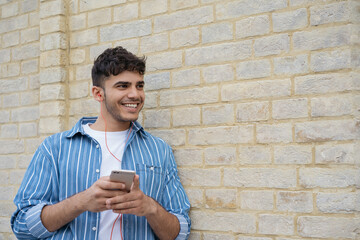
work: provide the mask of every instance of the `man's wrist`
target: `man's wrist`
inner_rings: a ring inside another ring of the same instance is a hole
[[[149,205],[148,212],[145,217],[149,217],[156,216],[158,212],[160,206],[158,202],[152,198],[148,196],[145,197],[147,197],[149,202],[148,207]]]

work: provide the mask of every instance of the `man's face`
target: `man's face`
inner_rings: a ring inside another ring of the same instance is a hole
[[[145,97],[143,76],[135,72],[125,71],[120,74],[116,76],[111,76],[105,81],[104,86],[104,101],[107,113],[104,113],[114,120],[120,122],[128,122],[137,120],[140,112],[144,104]]]

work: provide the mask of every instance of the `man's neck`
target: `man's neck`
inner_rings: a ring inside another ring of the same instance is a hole
[[[95,122],[91,125],[90,126],[91,129],[98,131],[105,131],[105,125],[106,127],[106,131],[109,132],[124,131],[130,128],[130,126],[131,122],[119,122],[115,120],[111,119],[107,120],[106,123],[104,121],[100,115]]]

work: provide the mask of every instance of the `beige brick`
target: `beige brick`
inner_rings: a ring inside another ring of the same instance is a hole
[[[269,147],[263,146],[240,146],[238,151],[239,153],[239,159],[241,164],[249,165],[256,164],[271,164],[271,150]]]
[[[198,69],[186,69],[188,70],[183,70],[175,72],[173,72],[172,77],[172,86],[175,87],[193,86],[200,85],[200,70]]]
[[[85,60],[85,54],[86,54],[84,49],[72,49],[70,52],[70,63],[73,64],[79,64],[84,62]]]
[[[38,120],[39,118],[39,109],[36,105],[36,107],[25,107],[13,109],[11,113],[11,120],[14,122],[21,122]]]
[[[34,153],[37,149],[41,143],[41,139],[37,138],[28,138],[30,139],[25,139],[25,149],[27,153]],[[20,162],[19,164],[19,168],[26,168],[26,165],[25,167],[21,167]],[[29,157],[28,155],[29,160],[31,160],[32,156],[31,154]]]
[[[300,123],[295,123],[295,136],[297,142],[315,142],[313,141],[320,142],[324,141],[349,140],[358,139],[360,135],[360,131],[358,127],[358,122],[351,120],[329,120],[327,121],[319,121]]]
[[[147,59],[147,71],[151,72],[154,71],[167,69],[171,69],[178,68],[182,66],[182,52],[180,51],[171,51],[173,52],[168,52],[160,53],[148,56]]]
[[[327,213],[353,213],[360,210],[359,202],[360,200],[360,193],[358,192],[356,193],[318,193],[316,196],[316,205],[320,212]]]
[[[76,69],[76,80],[84,80],[91,79],[91,71],[93,64],[87,64],[89,65],[78,66]]]
[[[328,52],[315,52],[311,54],[311,69],[315,72],[327,71],[334,70],[350,68],[351,66],[351,54],[350,49],[343,49],[341,50],[336,50]]]
[[[291,87],[291,83],[290,79],[284,79],[280,80],[267,80],[252,82],[242,82],[234,84],[224,84],[221,89],[221,101],[233,101],[247,99],[253,99],[285,96],[289,96],[291,92],[290,87]]]
[[[200,34],[198,28],[185,28],[187,29],[183,29],[172,31],[170,34],[170,44],[171,48],[177,48],[182,47],[195,45],[195,44],[199,43],[200,39]]]
[[[0,79],[0,93],[5,93],[16,92],[21,91],[26,89],[27,85],[27,78],[25,77],[20,77],[16,79],[7,80],[9,79]]]
[[[205,206],[206,208],[215,209],[221,208],[226,209],[232,209],[236,208],[237,204],[237,191],[234,189],[207,189],[205,192]]]
[[[40,25],[40,21],[39,12],[35,11],[36,12],[29,13],[29,25],[32,26],[38,26]]]
[[[23,153],[24,151],[24,140],[0,140],[0,151],[2,154],[6,154]]]
[[[202,238],[202,234],[199,232],[191,231],[189,237],[190,240],[201,240]]]
[[[10,121],[10,111],[0,111],[0,118],[1,116],[0,121],[0,123],[6,123]]]
[[[279,211],[292,212],[309,213],[313,211],[313,205],[312,192],[284,191],[282,192],[278,192],[276,196],[277,196],[276,206]]]
[[[18,107],[20,104],[20,100],[19,95],[20,97],[19,93],[12,93],[14,94],[4,95],[3,98],[3,107],[5,108],[9,108]]]
[[[31,90],[38,90],[40,87],[40,74],[35,74],[33,75],[29,75],[28,82],[29,84],[28,88]]]
[[[0,195],[0,200],[6,200],[10,201],[14,199],[13,198],[14,187],[6,186],[2,187],[1,185],[0,190],[3,194]],[[7,220],[6,223],[2,217],[0,224],[2,227],[0,229],[1,232],[11,232],[11,229],[9,225],[10,225]],[[6,228],[3,226],[9,226],[5,229],[7,230],[3,230]]]
[[[94,46],[90,47],[90,60],[91,62],[95,61],[96,58],[107,49],[110,48],[112,48],[112,44],[110,43],[106,44],[101,44]]]
[[[171,0],[170,3],[170,8],[173,10],[177,10],[186,8],[190,7],[194,7],[194,6],[198,5],[198,0],[182,0],[184,1]]]
[[[168,49],[169,45],[168,38],[168,34],[166,33],[161,33],[163,34],[151,35],[153,36],[148,36],[141,38],[140,43],[140,49],[142,53],[158,52],[164,50]]]
[[[15,3],[10,3],[6,5],[3,5],[1,9],[1,16],[2,18],[6,18],[18,15],[19,11],[19,3],[17,2],[13,2]]]
[[[243,16],[247,15],[251,15],[260,13],[269,12],[287,7],[287,1],[283,0],[265,1],[267,0],[244,0],[242,1],[235,1],[227,3],[221,3],[216,5],[216,15],[218,19],[223,19],[234,18]]]
[[[271,72],[271,64],[269,60],[254,60],[256,61],[251,61],[241,62],[236,65],[236,73],[237,79],[250,79],[266,77],[270,76]]]
[[[9,62],[10,60],[10,55],[11,57],[10,52],[11,54],[10,49],[2,49],[4,50],[0,50],[0,63],[2,63]]]
[[[70,85],[70,96],[69,94],[70,99],[74,99],[81,98],[89,96],[89,82],[78,82],[80,83],[75,83]]]
[[[189,107],[185,108],[177,108],[173,110],[173,126],[177,127],[180,126],[196,125],[200,125],[201,118],[200,109],[199,107],[195,107],[187,108]]]
[[[299,174],[299,181],[301,186],[305,188],[313,188],[317,187],[326,188],[341,188],[353,186],[360,186],[360,177],[359,170],[355,169],[340,169],[318,168],[301,168]]]
[[[207,106],[203,107],[202,117],[203,123],[203,124],[210,125],[214,124],[233,123],[234,121],[234,106],[231,104],[220,104],[222,105]]]
[[[61,100],[65,99],[65,86],[63,85],[58,84],[54,85],[53,84],[51,85],[44,85],[40,87],[40,101],[55,100]]]
[[[49,33],[61,31],[59,32],[65,32],[66,30],[66,20],[64,16],[57,16],[49,18],[40,21],[40,35]],[[78,37],[79,34],[77,34],[73,33],[76,37]]]
[[[162,89],[166,88],[170,88],[170,72],[160,72],[162,73],[146,74],[144,78],[145,84],[145,89],[146,91]]]
[[[209,25],[202,27],[202,42],[205,43],[219,42],[222,41],[229,40],[233,39],[233,24],[231,23],[226,22],[222,23],[217,23]]]
[[[66,50],[53,50],[51,51],[41,52],[40,59],[40,67],[46,68],[49,67],[53,67],[66,65],[67,58],[67,54]]]
[[[47,1],[40,4],[40,18],[44,19],[45,18],[52,16],[59,15],[65,15],[66,11],[65,4],[65,2],[61,0],[56,0],[54,1]]]
[[[6,78],[7,77],[11,77],[18,76],[20,73],[20,64],[18,63],[12,63],[8,64],[4,66],[3,65],[2,74],[1,72],[2,77]]]
[[[218,90],[217,86],[213,86],[215,87],[205,87],[195,88],[180,90],[176,90],[162,91],[160,94],[160,106],[175,106],[192,104],[196,104],[213,103],[218,101]]]
[[[311,115],[312,117],[333,116],[337,116],[350,115],[352,112],[352,97],[348,95],[336,95],[338,96],[330,97],[322,97],[312,98],[311,101]]]
[[[105,25],[111,22],[111,9],[109,8],[104,8],[106,9],[102,9],[91,12],[88,13],[88,27],[92,27],[101,25]]]
[[[188,189],[185,189],[187,195],[189,199],[191,207],[194,208],[201,208],[203,205],[204,200],[203,194],[203,190],[199,189],[192,189],[186,188]]]
[[[303,98],[298,98],[300,99],[290,99],[273,101],[272,106],[272,115],[274,119],[283,119],[296,118],[300,118],[307,117],[308,115],[308,109],[307,105],[308,105],[307,99]]]
[[[267,102],[252,102],[250,103],[245,103],[237,104],[236,109],[236,116],[237,122],[259,121],[268,120],[269,118],[269,103]]]
[[[36,28],[32,28],[26,29],[21,31],[21,43],[23,44],[35,41],[38,41],[40,38],[39,27],[34,27]]]
[[[310,164],[312,161],[312,150],[311,146],[297,145],[289,145],[285,146],[275,146],[274,149],[274,162],[277,164]]]
[[[141,15],[142,17],[146,17],[161,13],[165,13],[167,11],[168,5],[168,1],[166,0],[144,0],[140,2]]]
[[[53,34],[49,34],[41,36],[40,41],[40,49],[43,51],[58,49],[66,49],[67,47],[67,39],[65,34],[63,33],[51,33]]]
[[[86,15],[84,12],[83,14],[73,15],[75,16],[70,16],[69,21],[69,25],[70,29],[74,31],[77,30],[85,29],[86,27]]]
[[[61,117],[51,117],[47,118],[43,117],[44,118],[40,118],[39,125],[39,133],[42,134],[52,134],[60,132],[65,130],[64,122],[62,121]]]
[[[190,215],[192,222],[192,229],[197,230],[222,231],[226,232],[230,231],[238,233],[256,233],[256,217],[251,214],[240,213],[234,212],[210,212],[196,211],[192,211]]]
[[[316,163],[325,164],[354,164],[356,160],[356,145],[354,144],[327,144],[323,145],[319,145],[315,146],[315,161]]]
[[[21,16],[14,17],[7,19],[2,19],[0,23],[0,34],[9,32],[17,30],[26,28],[28,25],[28,16],[26,15],[19,15]]]
[[[214,65],[216,66],[204,67],[203,70],[203,77],[206,83],[212,83],[229,81],[234,80],[234,70],[232,66],[230,65]]]
[[[96,28],[92,28],[92,29],[85,30],[71,34],[70,43],[70,47],[74,48],[79,47],[86,46],[94,44],[98,42],[98,31]]]
[[[260,210],[273,210],[274,206],[274,199],[273,192],[271,191],[241,191],[240,195],[241,203],[241,209]]]
[[[170,130],[153,130],[149,132],[156,136],[161,138],[170,145],[173,146],[181,146],[185,144],[186,138],[186,134],[185,130],[181,129],[174,129]]]
[[[99,111],[99,103],[92,98],[84,100],[84,99],[76,101],[71,101],[70,103],[69,114],[72,115],[78,114],[81,115],[91,114],[98,113]]]
[[[204,186],[213,187],[220,186],[221,182],[221,176],[220,169],[203,169],[193,168],[189,169],[187,168],[185,169],[179,169],[179,176],[181,179],[183,185],[186,186],[195,186],[206,187]],[[209,179],[208,176],[213,176]]]
[[[259,16],[246,18],[242,20],[236,22],[236,38],[243,38],[251,36],[255,36],[264,35],[270,32],[270,21],[268,16],[266,15],[263,15]]]
[[[310,8],[310,21],[311,25],[317,25],[329,23],[340,22],[345,22],[349,20],[350,16],[350,10],[348,2],[337,2],[339,3],[335,3],[326,5],[318,6],[314,6]]]
[[[37,123],[23,123],[19,125],[19,137],[23,138],[30,137],[34,137],[38,135],[38,132]]]
[[[0,216],[5,217],[11,217],[12,213],[16,211],[16,207],[13,203],[9,202],[5,202],[1,204],[0,209]]]
[[[139,4],[137,3],[132,3],[126,5],[114,8],[114,21],[116,22],[120,21],[119,22],[131,20],[138,18],[139,6]]]
[[[204,239],[213,240],[233,240],[235,239],[234,236],[233,236],[229,234],[212,233],[211,233],[204,233]]]
[[[274,32],[280,32],[299,29],[306,27],[308,24],[307,16],[307,12],[306,8],[301,8],[291,12],[273,13],[272,16],[273,28]]]
[[[18,45],[20,42],[20,38],[19,31],[14,31],[16,32],[12,32],[4,34],[3,33],[2,42],[2,47],[5,48]]]
[[[267,168],[245,168],[237,170],[230,168],[224,168],[224,186],[235,187],[244,187],[283,188],[290,188],[296,186],[296,169],[289,169]]]
[[[353,239],[358,228],[359,224],[359,219],[355,218],[332,217],[322,216],[300,216],[297,221],[299,235],[303,237],[322,238],[349,238]]]
[[[154,18],[154,32],[158,33],[159,32],[166,31],[174,29],[181,28],[209,23],[213,21],[213,8],[210,6],[204,6],[206,7],[201,7],[188,10],[178,11],[171,13],[172,14],[161,15]]]
[[[337,27],[332,27],[328,28],[316,29],[311,31],[307,31],[295,32],[293,35],[293,46],[295,50],[314,50],[332,47],[336,47],[346,45],[349,43],[350,35],[350,28],[347,26],[341,26]]]
[[[272,55],[276,55],[289,52],[290,44],[290,39],[288,35],[289,34],[281,34],[277,35],[274,35],[257,39],[255,40],[254,45],[255,56],[258,57]]]
[[[211,127],[203,129],[190,129],[188,135],[190,145],[202,145],[225,144],[248,143],[253,142],[253,126],[241,126],[231,127],[222,126],[218,127]]]
[[[25,0],[20,2],[20,11],[23,13],[25,13],[33,11],[38,9],[38,5],[39,5],[37,0]]]
[[[146,36],[151,34],[151,20],[147,19],[145,20],[139,20],[131,22],[126,23],[116,24],[100,28],[100,41],[103,42],[118,40],[126,39],[136,37]]]
[[[272,238],[264,237],[258,237],[244,236],[240,236],[236,239],[239,240],[272,240]],[[287,240],[285,239],[275,238],[278,240]],[[289,238],[288,240],[290,240]]]
[[[295,78],[295,94],[315,94],[328,93],[341,92],[353,89],[353,82],[351,74],[335,73],[328,73],[330,74],[325,74],[309,75]]]
[[[21,169],[26,169],[30,163],[33,156],[31,155],[20,155],[19,158],[18,163],[18,167]],[[35,152],[37,148],[37,146],[34,151],[31,152]],[[28,140],[30,139],[26,140],[26,142],[30,141]],[[28,145],[27,143],[26,145]]]
[[[274,58],[274,71],[275,75],[288,75],[303,74],[309,72],[309,70],[308,55],[297,55],[299,56],[284,57]]]
[[[144,117],[145,123],[144,121],[146,129],[147,128],[170,128],[171,114],[170,110],[166,109],[162,109],[160,110],[146,110],[144,113],[145,119]]]
[[[17,138],[18,136],[18,128],[16,124],[4,124],[1,126],[0,137],[5,139],[6,138]],[[3,118],[1,122],[2,123],[6,122]],[[0,117],[2,114],[0,110],[0,112]]]
[[[189,66],[193,65],[195,66],[204,64],[220,62],[225,61],[229,61],[240,60],[248,58],[251,56],[251,41],[247,40],[246,41],[234,42],[230,43],[226,43],[198,48],[189,49],[185,51],[185,64]]]
[[[214,147],[212,148],[207,148],[204,150],[204,154],[205,160],[206,165],[231,165],[236,164],[236,148],[234,147],[225,147],[217,148],[219,147]]]
[[[38,72],[39,63],[38,59],[34,59],[36,60],[23,61],[21,64],[21,71],[23,74],[27,74],[31,73]]]
[[[294,233],[294,219],[292,216],[288,216],[271,214],[262,214],[260,215],[259,216],[259,233],[264,234],[285,235],[290,235]]]
[[[21,103],[22,106],[33,105],[37,105],[39,102],[39,91],[32,91],[28,92],[25,92],[21,93],[20,97]]]
[[[202,160],[203,151],[200,149],[186,148],[184,149],[175,149],[174,151],[174,155],[177,165],[181,167],[182,166],[198,166],[202,165],[203,159]]]
[[[32,58],[39,57],[40,55],[40,49],[39,44],[37,41],[36,43],[32,43],[27,45],[23,45],[22,47],[12,49],[12,59],[16,61],[17,60],[24,60]]]
[[[55,102],[50,102],[40,103],[39,107],[40,115],[41,117],[58,116],[64,116],[65,114],[65,102],[61,101],[57,101]]]
[[[261,124],[257,125],[256,132],[257,132],[256,136],[257,142],[262,143],[287,143],[292,142],[292,127],[291,123],[281,123],[277,124]]]
[[[158,106],[157,102],[158,96],[158,92],[146,92],[146,98],[144,107],[145,109],[156,108]]]
[[[86,1],[80,0],[80,9],[79,7],[80,12],[85,12],[96,9],[106,7],[108,7],[124,3],[127,1],[125,0],[104,0],[100,1],[96,0],[88,0]]]

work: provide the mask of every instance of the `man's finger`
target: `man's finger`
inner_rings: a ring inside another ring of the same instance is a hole
[[[139,185],[140,185],[139,179],[139,175],[135,175],[134,178],[133,184],[131,188],[131,191],[135,190],[139,190],[140,189]]]

